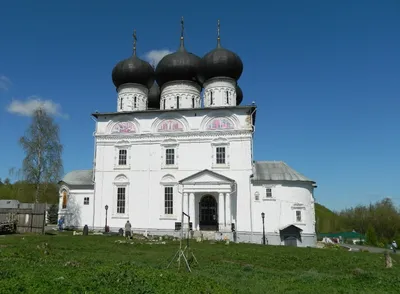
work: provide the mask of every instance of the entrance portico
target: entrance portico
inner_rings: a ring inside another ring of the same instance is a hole
[[[182,187],[183,199],[183,211],[190,215],[192,224],[194,230],[227,231],[231,230],[232,217],[231,200],[231,195],[235,190],[235,181],[222,175],[206,169],[181,180],[179,183]]]

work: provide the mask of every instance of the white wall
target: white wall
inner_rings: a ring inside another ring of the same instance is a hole
[[[280,229],[292,224],[302,229],[302,235],[315,234],[315,212],[314,205],[313,188],[311,184],[298,182],[278,182],[266,181],[261,183],[260,182],[253,184],[251,190],[253,210],[253,228],[255,232],[262,232],[262,222],[261,213],[265,212],[265,229],[266,233],[279,234]],[[297,223],[296,216],[297,210],[301,211],[302,215],[302,221]],[[267,188],[271,189],[272,195],[271,199],[266,197]],[[256,200],[255,193],[259,193],[259,200]]]
[[[248,109],[238,109],[233,112],[228,110],[212,112],[202,109],[197,111],[187,111],[180,113],[175,113],[175,117],[165,114],[158,117],[151,113],[138,113],[133,116],[122,116],[123,121],[134,122],[136,131],[122,136],[112,136],[108,135],[114,126],[118,122],[111,117],[100,119],[98,124],[96,161],[95,186],[96,203],[95,214],[95,227],[101,227],[105,226],[105,205],[109,205],[108,224],[116,228],[123,227],[128,217],[118,217],[112,215],[116,205],[116,186],[114,182],[118,175],[124,175],[129,183],[127,187],[128,195],[128,215],[133,228],[142,229],[152,228],[173,230],[175,221],[180,221],[181,205],[181,195],[178,190],[177,182],[193,174],[205,169],[211,170],[235,180],[237,184],[237,196],[232,197],[232,214],[238,211],[237,206],[249,205],[249,178],[252,173],[252,163],[251,148],[252,134]],[[173,178],[174,192],[174,203],[175,217],[167,217],[163,216],[164,204],[164,185],[162,178],[170,174]],[[165,148],[171,145],[176,147],[176,168],[165,168]],[[172,133],[158,130],[164,119],[168,120],[175,119],[180,123],[183,129]],[[227,164],[223,166],[215,166],[215,150],[216,146],[225,146],[227,150]],[[249,212],[242,212],[245,214],[233,216],[238,228],[249,231],[250,221]],[[222,131],[209,129],[208,125],[215,118],[226,118],[231,125]],[[125,169],[117,166],[118,148],[128,149],[128,163]]]
[[[73,187],[68,187],[68,185],[64,185],[60,188],[59,199],[59,218],[64,216],[65,222],[65,226],[82,227],[87,224],[90,228],[93,224],[93,189],[77,189]],[[65,189],[67,192],[67,208],[65,209],[62,208],[62,194]],[[84,204],[84,199],[89,197],[89,204]]]

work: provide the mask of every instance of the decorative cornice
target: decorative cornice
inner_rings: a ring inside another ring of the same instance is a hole
[[[97,143],[106,142],[111,142],[116,143],[122,140],[127,141],[131,144],[141,144],[145,142],[156,143],[160,143],[167,139],[176,138],[180,142],[191,141],[195,141],[199,139],[206,140],[210,140],[210,142],[216,138],[225,138],[229,141],[235,141],[235,139],[240,140],[244,138],[252,138],[252,130],[224,130],[222,131],[206,131],[170,133],[152,133],[132,134],[124,135],[126,134],[112,135],[96,135],[95,138]]]

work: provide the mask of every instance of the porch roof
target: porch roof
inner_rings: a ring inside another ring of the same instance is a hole
[[[232,184],[235,182],[233,179],[207,169],[201,171],[187,177],[179,181],[179,184],[185,184],[190,183],[188,184],[201,183],[211,184],[214,183],[221,183]]]
[[[289,224],[291,225],[287,225],[285,226],[280,228],[280,231],[286,231],[284,230],[294,229],[299,231],[303,231],[301,228],[293,224]]]

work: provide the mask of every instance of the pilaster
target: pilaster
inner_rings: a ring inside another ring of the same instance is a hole
[[[219,193],[218,206],[218,217],[219,229],[220,231],[224,231],[225,227],[225,213],[224,197],[224,193]]]
[[[225,198],[226,198],[225,201],[226,210],[225,208],[226,214],[226,226],[227,230],[231,230],[231,222],[232,224],[231,217],[231,197],[230,193],[226,193]]]

